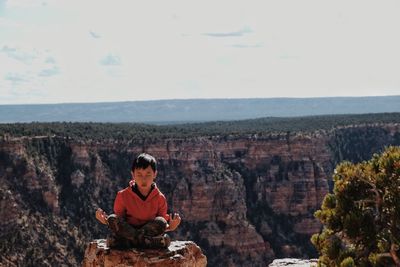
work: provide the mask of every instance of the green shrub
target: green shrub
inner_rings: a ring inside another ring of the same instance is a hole
[[[334,189],[334,194],[329,194],[325,197],[320,210],[315,212],[315,216],[320,220],[324,227],[321,233],[312,236],[311,241],[321,255],[319,261],[321,266],[400,266],[400,226],[400,147],[389,147],[381,155],[375,154],[371,160],[356,164],[344,162],[337,166],[333,178],[335,182]]]

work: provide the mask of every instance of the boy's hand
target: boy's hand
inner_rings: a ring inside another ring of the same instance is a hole
[[[96,219],[102,223],[103,224],[107,224],[107,214],[100,208],[99,207],[96,211]]]
[[[170,231],[174,231],[179,225],[181,221],[181,218],[179,214],[178,213],[174,213],[172,214],[171,212],[170,217],[169,226],[167,230]]]

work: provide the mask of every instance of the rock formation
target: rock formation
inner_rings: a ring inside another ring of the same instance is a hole
[[[168,249],[163,250],[141,249],[117,250],[108,248],[105,239],[99,239],[90,243],[86,249],[82,266],[85,267],[109,267],[116,266],[125,267],[142,267],[146,266],[153,267],[205,267],[207,264],[207,260],[200,248],[195,243],[188,241],[173,241]]]

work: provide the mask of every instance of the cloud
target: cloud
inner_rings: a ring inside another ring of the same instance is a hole
[[[91,37],[97,39],[102,37],[96,33],[92,31],[89,31],[89,34]]]
[[[9,7],[14,8],[28,8],[32,7],[45,6],[48,4],[46,1],[38,0],[32,0],[18,1],[14,1],[0,0],[0,3],[3,2]]]
[[[4,52],[8,54],[14,53],[16,52],[16,48],[12,48],[7,46],[3,46],[3,49],[2,47],[1,52]]]
[[[55,64],[56,62],[54,58],[50,56],[46,58],[45,63],[50,63]]]
[[[214,37],[240,37],[244,35],[245,34],[251,33],[253,31],[248,27],[244,27],[244,28],[238,31],[231,32],[227,32],[209,33],[204,33],[203,35]]]
[[[6,80],[10,81],[14,83],[28,82],[29,80],[28,76],[24,74],[18,73],[7,73],[4,78]]]
[[[51,67],[53,68],[49,68],[41,70],[38,74],[38,76],[44,77],[48,77],[56,75],[60,73],[59,68],[56,66]]]
[[[121,65],[121,61],[120,57],[112,54],[109,54],[103,58],[100,62],[102,65],[109,66],[116,66]]]
[[[36,57],[37,56],[32,53],[29,53],[22,51],[19,49],[14,47],[10,47],[6,45],[0,50],[0,52],[4,53],[9,57],[27,64],[33,63],[32,62]]]

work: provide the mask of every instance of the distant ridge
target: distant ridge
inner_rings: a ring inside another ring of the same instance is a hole
[[[400,96],[374,96],[372,97],[337,97],[315,98],[257,98],[235,99],[188,99],[160,100],[117,102],[89,103],[52,104],[18,105],[0,105],[0,123],[31,122],[55,122],[59,121],[78,122],[138,122],[143,123],[166,124],[193,122],[220,121],[250,119],[264,117],[291,117],[317,115],[342,114],[358,114],[373,113],[400,112]]]

